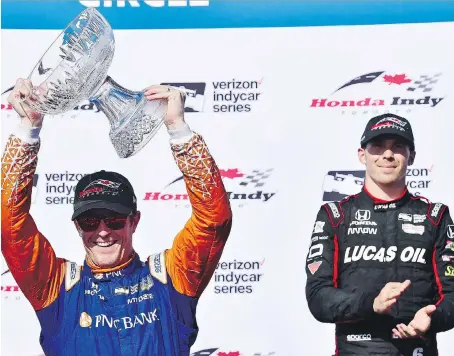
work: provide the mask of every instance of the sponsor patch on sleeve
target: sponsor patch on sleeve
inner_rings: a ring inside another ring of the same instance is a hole
[[[314,275],[318,270],[322,263],[322,261],[315,261],[317,262],[313,262],[308,265],[308,268],[312,275]]]
[[[149,262],[150,274],[159,281],[164,284],[167,284],[167,273],[165,263],[165,256],[164,252],[160,252],[162,253],[151,255],[149,258]]]
[[[72,262],[66,262],[65,275],[65,290],[68,291],[76,284],[80,281],[80,277],[81,267],[76,264],[78,263]]]

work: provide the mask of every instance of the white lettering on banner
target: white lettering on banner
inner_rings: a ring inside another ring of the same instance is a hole
[[[97,315],[95,317],[95,327],[104,327],[106,326],[110,328],[114,328],[120,330],[122,326],[124,330],[125,329],[135,328],[138,325],[144,325],[146,321],[149,325],[150,324],[159,319],[157,315],[157,309],[155,309],[151,312],[145,313],[141,313],[132,317],[125,317],[117,319],[114,319],[103,314]],[[130,299],[135,299],[134,297]]]
[[[350,227],[348,230],[348,235],[355,234],[371,234],[376,235],[378,230],[377,228],[363,227],[358,227],[360,228],[354,227],[355,228]]]
[[[360,260],[369,261],[369,260],[382,262],[390,262],[394,260],[398,250],[396,246],[391,246],[387,248],[382,247],[377,250],[377,246],[367,246],[364,245],[360,246],[354,246],[352,252],[350,246],[345,250],[344,263],[356,262]],[[403,262],[412,262],[426,264],[424,256],[427,250],[423,248],[415,248],[408,246],[400,253],[400,260]]]
[[[322,244],[318,244],[313,246],[312,246],[309,251],[308,259],[314,258],[322,255],[323,253],[323,246]]]
[[[139,0],[79,0],[79,3],[87,7],[114,7],[112,6],[120,7],[124,7],[128,5],[132,7],[140,7],[141,2],[151,7],[164,7],[167,3],[169,7],[185,7],[189,5],[189,7],[202,7],[209,6],[210,0]]]
[[[347,341],[351,342],[364,341],[371,341],[372,339],[372,338],[371,334],[363,334],[359,335],[348,335],[347,337]]]

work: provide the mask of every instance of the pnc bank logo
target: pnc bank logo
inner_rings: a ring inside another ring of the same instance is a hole
[[[78,0],[82,5],[88,7],[120,7],[118,8],[127,7],[140,7],[144,5],[146,6],[158,8],[161,7],[204,7],[209,6],[210,2],[209,0]]]

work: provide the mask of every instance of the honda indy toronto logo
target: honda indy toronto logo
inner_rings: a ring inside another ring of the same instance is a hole
[[[241,170],[237,168],[219,169],[225,187],[227,191],[227,195],[232,205],[236,204],[239,207],[243,207],[251,203],[263,203],[267,204],[274,197],[277,192],[276,190],[267,188],[271,185],[273,169],[261,169]],[[151,191],[145,192],[143,200],[148,201],[161,201],[174,203],[176,207],[181,207],[190,208],[189,198],[185,186],[183,176],[180,176],[169,183],[164,189],[157,191]]]
[[[340,201],[348,196],[356,194],[360,192],[364,184],[365,176],[365,170],[356,170],[354,171],[330,171],[325,175],[323,183],[323,201],[325,202]],[[432,176],[434,165],[430,167],[422,168],[407,168],[406,183],[409,191],[417,196],[421,195],[425,195],[427,190],[431,188]]]
[[[310,107],[316,109],[342,110],[342,114],[363,115],[376,115],[388,112],[399,113],[408,113],[417,108],[433,108],[441,106],[448,88],[446,86],[447,81],[443,82],[443,73],[411,73],[404,71],[395,72],[377,71],[359,75],[345,82],[334,90],[331,95],[318,97],[311,100]]]
[[[205,349],[191,353],[190,356],[277,356],[279,355],[275,352],[250,352],[234,351],[230,351],[216,347],[215,348],[211,348]]]

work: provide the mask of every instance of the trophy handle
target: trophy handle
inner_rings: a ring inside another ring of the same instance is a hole
[[[108,75],[106,79],[95,95],[89,99],[101,111],[105,114],[110,124],[110,130],[109,137],[119,157],[124,158],[130,157],[138,152],[152,139],[164,122],[164,117],[167,110],[167,100],[160,100],[148,101],[144,96],[143,92],[129,90],[123,87],[116,82]]]

